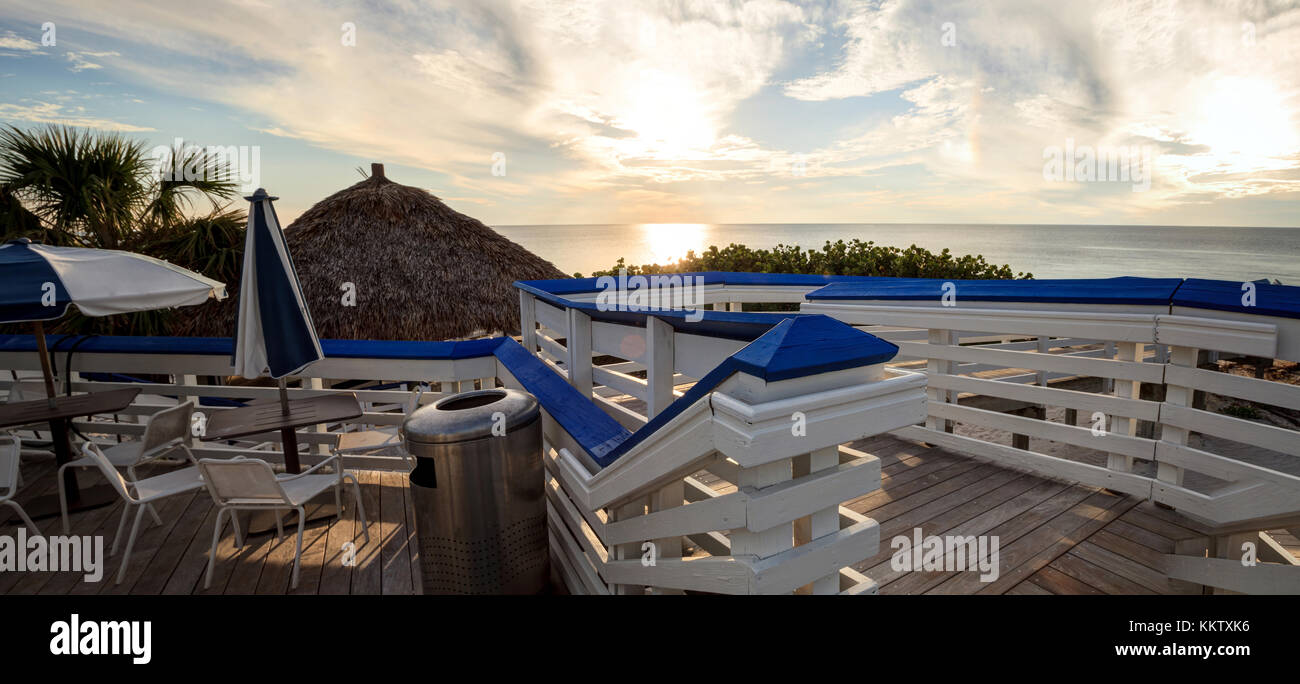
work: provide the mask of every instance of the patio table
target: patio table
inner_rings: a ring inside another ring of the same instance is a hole
[[[20,426],[48,422],[50,427],[57,465],[61,466],[74,459],[68,435],[68,420],[76,417],[119,412],[130,406],[140,392],[139,387],[41,399],[0,405],[0,428]],[[69,468],[65,473],[63,485],[67,490],[69,511],[80,511],[113,503],[119,497],[111,487],[100,486],[81,491],[77,484],[75,469]],[[56,493],[35,498],[25,509],[34,520],[60,514],[59,500]]]

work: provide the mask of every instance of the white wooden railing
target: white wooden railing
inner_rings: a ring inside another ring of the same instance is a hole
[[[1300,320],[1172,306],[1095,306],[964,302],[949,308],[939,302],[806,300],[820,284],[767,286],[725,284],[706,288],[704,303],[734,312],[762,302],[800,302],[800,312],[826,314],[899,345],[901,351],[889,367],[924,373],[928,399],[925,420],[891,431],[899,436],[941,446],[978,459],[1056,479],[1102,487],[1170,506],[1213,532],[1205,545],[1190,544],[1191,552],[1237,561],[1244,537],[1269,545],[1264,530],[1283,528],[1300,531],[1300,431],[1209,410],[1197,399],[1207,395],[1300,411],[1300,386],[1197,367],[1220,358],[1300,359]],[[544,300],[521,293],[526,345],[621,423],[634,429],[743,342],[676,332],[651,318],[643,332],[589,318],[563,301],[595,301],[594,292]],[[1274,569],[1242,575],[1170,556],[1170,576],[1235,590],[1276,590]],[[1288,574],[1284,585],[1300,591],[1300,578]]]
[[[922,420],[924,413],[923,375],[873,365],[769,383],[740,372],[661,426],[649,438],[611,464],[600,469],[554,418],[546,416],[544,428],[552,545],[571,591],[630,594],[692,590],[719,593],[876,593],[875,583],[849,566],[878,552],[879,525],[840,505],[879,488],[881,466],[875,457],[840,445]],[[685,385],[698,381],[749,342],[709,334],[682,332],[657,316],[644,316],[639,326],[594,319],[587,312],[521,290],[523,346],[551,370],[629,430],[637,430],[683,396]],[[792,301],[798,293],[768,291],[761,296]],[[769,325],[785,318],[772,314]],[[792,431],[792,417],[802,424]]]
[[[355,392],[365,412],[357,419],[297,431],[303,464],[314,464],[337,439],[337,433],[363,428],[398,429],[403,418],[401,413],[416,383],[428,383],[431,389],[420,400],[425,405],[451,392],[495,386],[496,361],[489,355],[480,358],[454,359],[327,358],[311,366],[309,375],[296,376],[288,390],[289,398],[314,396],[339,391]],[[277,401],[278,389],[273,386],[226,385],[224,380],[231,370],[229,353],[135,353],[87,351],[83,348],[71,354],[72,392],[85,392],[134,387],[143,390],[133,405],[114,416],[75,420],[72,426],[96,441],[111,442],[143,434],[144,417],[180,400],[197,402],[199,397],[253,401]],[[202,405],[195,408],[193,450],[196,456],[220,458],[256,451],[258,457],[273,463],[283,463],[279,432],[256,435],[233,442],[206,442],[198,439],[207,417],[231,407]],[[25,351],[0,351],[0,390],[7,394],[17,373],[27,395],[43,395],[37,353]],[[385,470],[405,470],[404,461],[396,454],[349,457],[349,467]],[[149,377],[156,382],[94,381],[84,379],[87,374],[111,374]],[[360,387],[405,382],[405,386],[380,391],[338,386],[354,380],[364,380]],[[56,366],[61,374],[68,358],[55,347]],[[57,390],[64,392],[65,384],[60,377]]]

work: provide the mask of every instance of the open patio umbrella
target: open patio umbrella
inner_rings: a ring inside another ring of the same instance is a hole
[[[0,244],[0,323],[34,322],[48,397],[54,397],[53,379],[45,343],[43,322],[62,318],[69,305],[75,305],[83,315],[95,317],[200,304],[211,298],[225,299],[225,284],[158,259],[126,251],[47,246],[24,238]]]
[[[238,324],[234,356],[235,373],[251,380],[266,375],[279,380],[282,412],[289,413],[285,377],[297,373],[324,356],[279,222],[272,203],[276,199],[260,188],[247,199],[250,203],[239,298]]]
[[[224,299],[226,295],[224,284],[158,259],[125,251],[53,246],[34,243],[25,238],[0,244],[0,323],[34,323],[49,410],[56,407],[54,383],[45,337],[44,322],[62,317],[70,305],[75,305],[83,315],[95,317],[200,304],[211,298]],[[49,421],[57,460],[61,464],[72,459],[65,418]],[[81,509],[101,502],[82,499],[78,494],[74,473],[70,469],[64,476],[71,498]],[[43,506],[33,506],[33,517],[44,517]]]

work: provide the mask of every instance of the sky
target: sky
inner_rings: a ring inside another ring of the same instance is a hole
[[[873,2],[449,0],[348,3],[299,0],[42,2],[0,0],[0,122],[25,128],[58,122],[120,132],[159,147],[176,141],[249,150],[247,173],[279,198],[278,211],[286,222],[331,193],[358,181],[371,162],[384,162],[388,178],[427,189],[456,209],[490,224],[908,222],[1272,226],[1300,226],[1300,2],[1163,0],[978,0]]]

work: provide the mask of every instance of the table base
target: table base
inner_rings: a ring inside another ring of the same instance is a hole
[[[292,510],[253,511],[246,517],[241,519],[246,535],[253,536],[277,532],[277,519],[282,520],[286,538],[296,533],[297,523],[297,512]],[[339,511],[335,505],[332,491],[328,491],[305,504],[306,524],[326,519],[333,520]],[[351,493],[345,490],[342,516],[352,516],[346,497]]]

